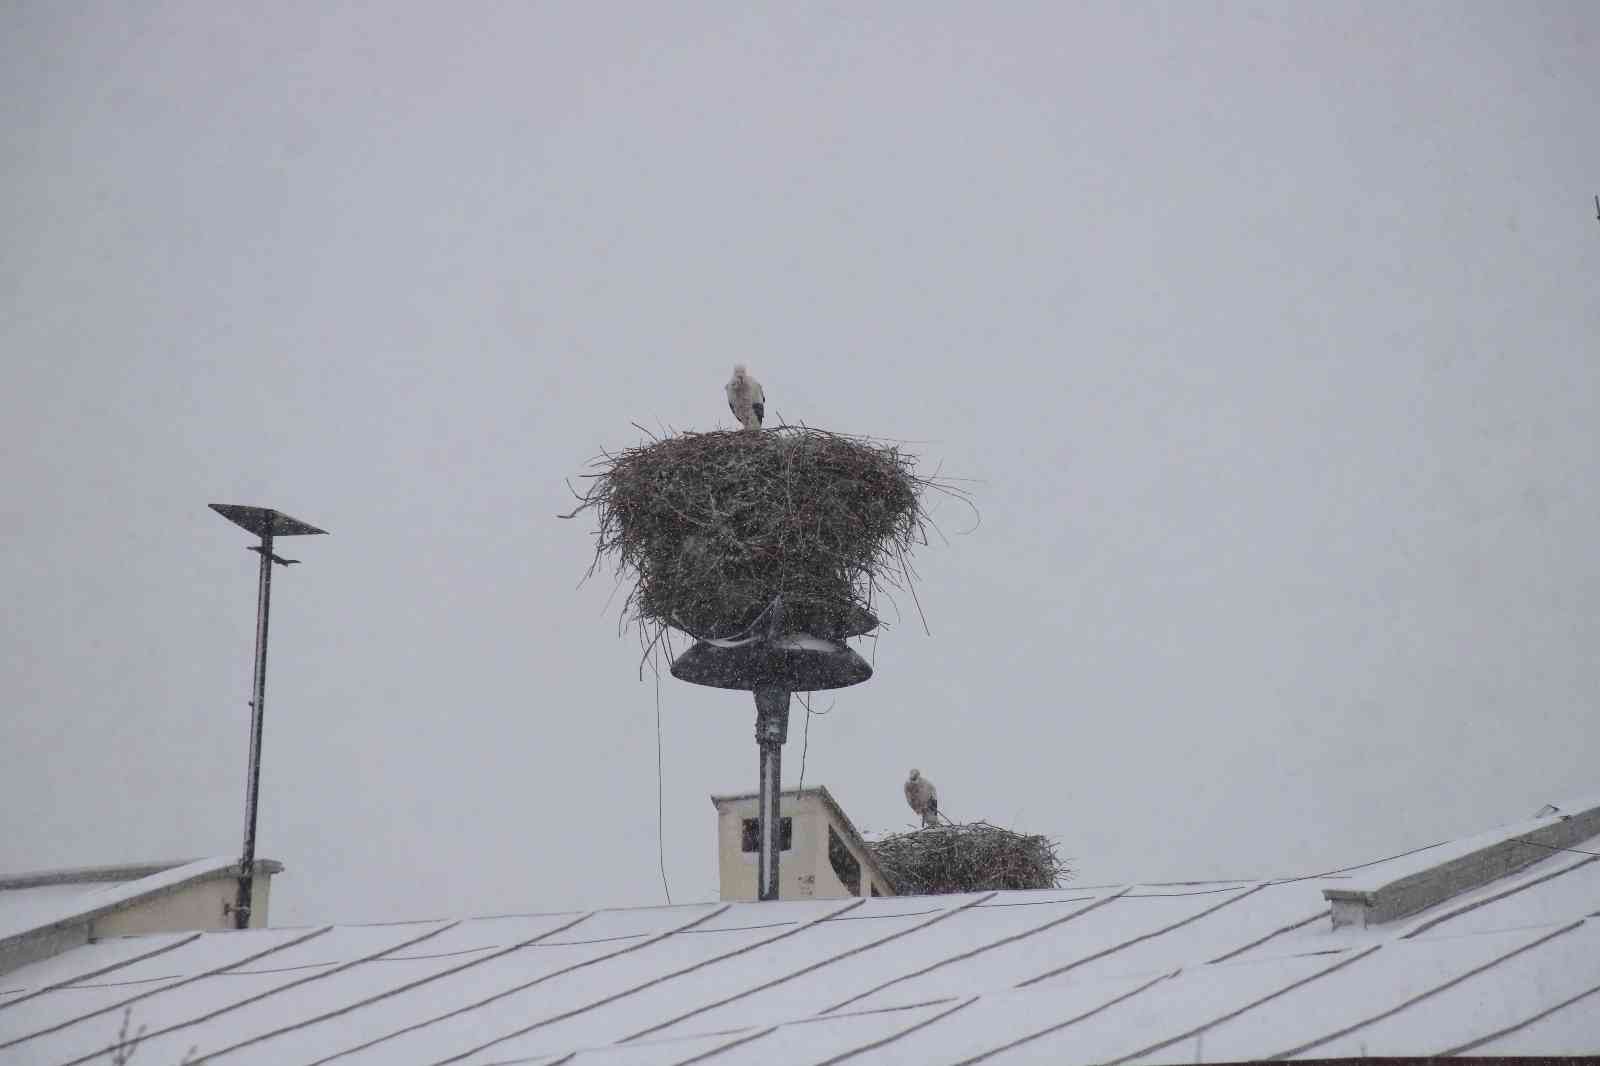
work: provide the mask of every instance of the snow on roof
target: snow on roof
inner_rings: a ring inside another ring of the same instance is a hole
[[[43,924],[80,908],[80,901],[100,890],[151,876],[186,864],[194,860],[174,861],[58,869],[0,876],[0,941]]]
[[[53,933],[71,927],[82,927],[85,933],[94,919],[199,882],[237,875],[237,859],[211,858],[195,860],[77,868],[0,876],[0,983],[8,956]],[[258,860],[256,870],[267,875],[282,872],[282,865],[272,860]]]
[[[533,1063],[573,1059],[585,1066],[662,1066],[701,1061],[768,1066],[885,1060],[927,1062],[1169,1063],[1301,1055],[1572,1054],[1600,1052],[1600,848],[1584,841],[1392,923],[1334,928],[1321,890],[1343,884],[1385,884],[1420,872],[1420,852],[1302,879],[1130,885],[965,895],[686,905],[391,924],[175,934],[102,940],[0,976],[0,1062],[65,1066],[104,1060],[125,1014],[146,1030],[137,1061],[177,1062],[193,1047],[204,1061],[228,1064]]]
[[[1483,883],[1514,872],[1575,843],[1600,834],[1600,795],[1560,807],[1549,805],[1533,818],[1417,852],[1391,864],[1361,872],[1346,884],[1326,888],[1324,894],[1332,903],[1335,926],[1395,920]]]

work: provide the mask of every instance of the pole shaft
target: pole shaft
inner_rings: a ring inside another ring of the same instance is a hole
[[[240,867],[239,887],[234,915],[236,928],[245,929],[250,925],[253,889],[253,875],[265,693],[273,544],[270,521],[261,538],[256,635],[255,644],[251,725],[247,778],[243,850]]]
[[[757,709],[756,732],[760,762],[758,900],[765,901],[779,899],[779,858],[781,850],[781,752],[786,738],[791,692],[780,689],[757,689],[754,694]]]
[[[781,779],[781,747],[775,744],[764,743],[759,746],[760,768],[760,853],[758,899],[762,901],[779,899],[779,866],[781,847],[781,824],[778,783]]]

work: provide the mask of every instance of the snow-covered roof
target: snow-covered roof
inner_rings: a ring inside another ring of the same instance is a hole
[[[1453,862],[1465,853],[1447,844],[1322,875],[1280,880],[1078,886],[1048,891],[759,903],[718,903],[388,924],[145,936],[100,940],[0,977],[0,1062],[65,1065],[103,1060],[126,1012],[147,1031],[136,1061],[177,1062],[193,1047],[204,1061],[229,1064],[538,1063],[574,1060],[584,1066],[662,1066],[710,1060],[721,1066],[837,1063],[841,1061],[1153,1063],[1305,1056],[1594,1053],[1600,1046],[1600,851],[1591,839],[1392,922],[1334,928],[1323,891],[1345,885],[1383,885],[1430,870],[1429,855]]]
[[[40,950],[36,945],[53,937],[76,935],[80,940],[89,937],[95,920],[200,882],[238,877],[237,859],[230,858],[205,859],[74,868],[0,876],[0,983],[15,958],[28,957]],[[282,864],[264,858],[255,867],[259,875],[271,875],[282,871]]]
[[[1582,841],[1600,835],[1600,794],[1562,806],[1548,805],[1532,818],[1439,846],[1353,875],[1347,883],[1328,887],[1323,894],[1331,901],[1334,925],[1381,923],[1404,917],[1468,889],[1512,873]]]

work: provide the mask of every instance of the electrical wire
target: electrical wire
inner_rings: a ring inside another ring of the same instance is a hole
[[[814,711],[811,706],[811,693],[801,693],[799,699],[806,711],[806,720],[803,737],[802,762],[798,788],[803,789],[807,755],[809,743],[809,727],[812,716],[823,717],[831,714],[838,704],[836,698],[826,711]]]
[[[810,693],[802,694],[801,702],[806,711],[806,717],[803,736],[802,761],[798,789],[803,791],[807,756],[809,744],[809,729],[812,713],[810,702]]]

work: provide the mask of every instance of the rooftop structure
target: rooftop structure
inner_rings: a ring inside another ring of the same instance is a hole
[[[238,860],[221,858],[65,869],[0,877],[0,976],[33,960],[52,956],[72,947],[105,938],[176,931],[211,930],[236,927],[233,908],[239,875]],[[284,868],[277,862],[262,860],[255,864],[258,906],[250,917],[253,928],[266,926],[270,879]]]
[[[835,898],[894,895],[891,885],[858,831],[825,786],[818,786],[802,790],[785,790],[780,796],[780,840],[783,855],[779,886],[779,899]],[[718,846],[720,898],[725,901],[745,901],[758,899],[757,859],[759,839],[757,792],[710,797],[718,813]]]
[[[102,937],[0,976],[0,1062],[68,1066],[105,1060],[125,1015],[146,1031],[136,1062],[178,1062],[193,1047],[202,1061],[233,1065],[574,1063],[578,1066],[662,1066],[707,1061],[723,1066],[888,1061],[926,1063],[1170,1063],[1267,1058],[1456,1055],[1561,1055],[1600,1052],[1600,839],[1553,844],[1521,868],[1462,858],[1530,839],[1559,823],[1590,826],[1600,798],[1474,837],[1310,876],[1180,883],[1083,885],[1054,890],[940,896],[727,902],[387,924]],[[1353,891],[1367,908],[1365,922],[1335,923],[1336,907]],[[1386,919],[1385,899],[1393,886],[1407,884],[1409,915]]]

